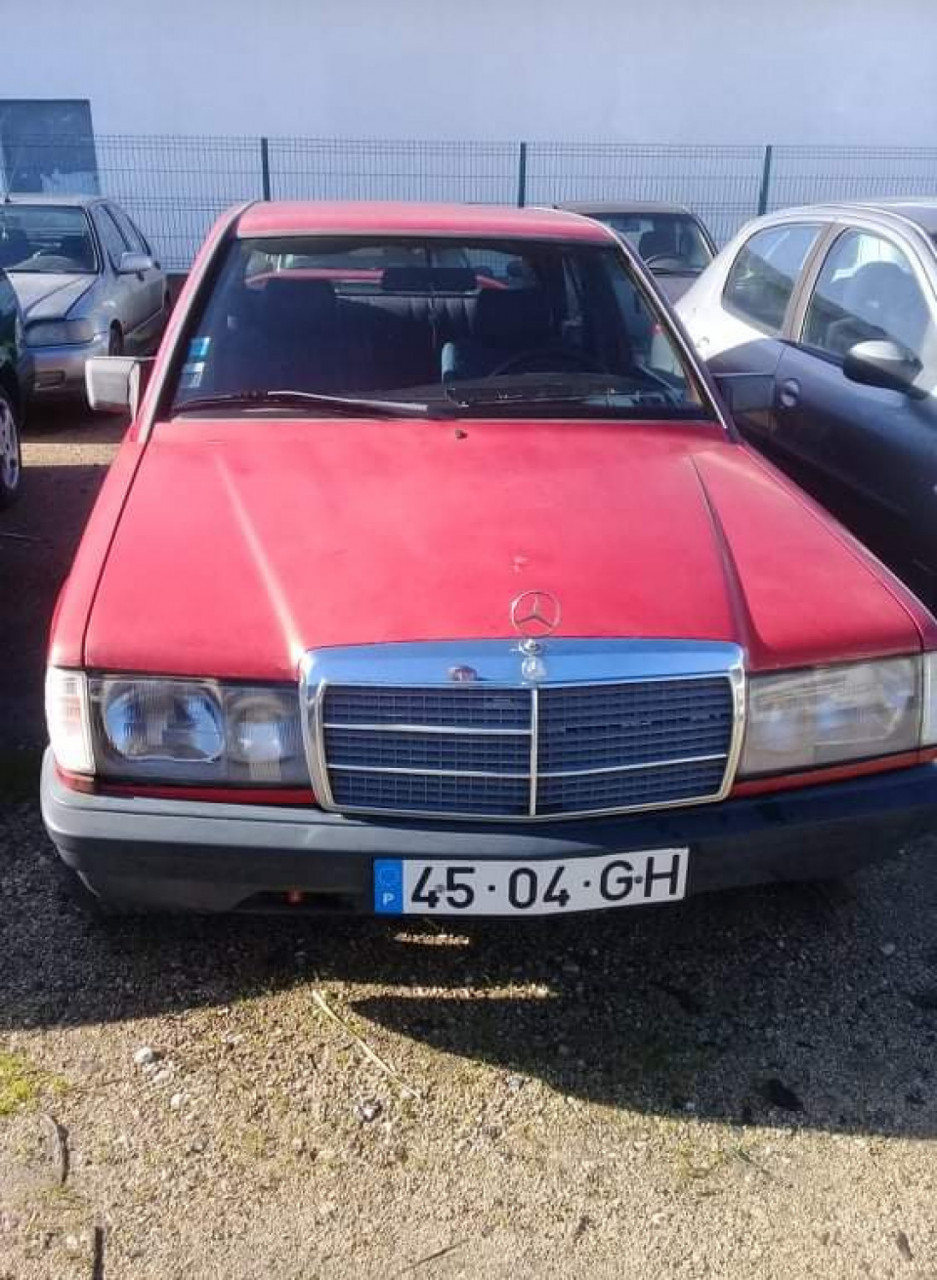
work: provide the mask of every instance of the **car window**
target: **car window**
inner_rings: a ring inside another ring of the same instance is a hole
[[[123,253],[128,251],[130,247],[124,238],[117,225],[103,206],[97,206],[95,210],[95,221],[106,254],[115,270],[118,268]]]
[[[594,215],[597,219],[609,226],[625,239],[644,261],[659,273],[699,274],[709,263],[713,255],[697,222],[687,215],[655,213],[633,214],[605,212]]]
[[[132,251],[148,255],[150,254],[149,246],[142,235],[127,215],[118,205],[108,205],[107,210],[116,222],[125,240]]]
[[[921,358],[934,341],[934,328],[930,308],[905,253],[889,240],[864,231],[852,230],[841,235],[832,246],[818,278],[805,318],[802,341],[806,345],[841,359],[852,346],[864,341],[887,338],[897,341]]]
[[[464,386],[466,395],[495,397],[497,412],[515,412],[533,396],[552,416],[709,417],[715,412],[673,340],[669,322],[648,299],[620,251],[611,244],[486,240],[298,237],[234,241],[187,335],[187,356],[175,393],[176,408],[206,395],[261,393],[278,390],[452,401],[454,391]]]
[[[821,229],[814,225],[786,224],[756,232],[742,247],[729,273],[723,293],[723,301],[727,308],[772,333],[780,332],[788,304],[801,271]]]
[[[94,273],[97,269],[97,257],[85,210],[77,207],[10,203],[0,205],[0,266],[13,273]]]

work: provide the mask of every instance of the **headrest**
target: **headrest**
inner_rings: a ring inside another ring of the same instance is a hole
[[[7,226],[0,237],[0,265],[6,266],[21,262],[30,255],[30,242],[25,232],[20,228]]]
[[[387,267],[382,274],[381,288],[386,292],[417,293],[461,293],[474,292],[478,287],[476,272],[472,268],[448,267],[406,267]]]
[[[480,292],[476,306],[475,335],[482,341],[511,344],[530,344],[549,333],[551,320],[549,307],[545,296],[540,289],[487,289]]]
[[[261,304],[265,323],[275,328],[287,328],[321,322],[332,317],[336,308],[336,301],[332,283],[326,280],[291,277],[288,272],[268,277],[261,293]]]
[[[672,256],[676,251],[676,247],[674,237],[666,231],[657,229],[643,233],[639,241],[638,250],[639,256],[643,259],[651,258],[667,254]]]

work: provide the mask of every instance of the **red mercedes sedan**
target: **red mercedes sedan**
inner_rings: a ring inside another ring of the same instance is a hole
[[[739,438],[723,396],[697,361],[643,265],[601,224],[563,211],[405,205],[265,203],[236,208],[219,221],[195,265],[155,363],[110,356],[89,362],[88,393],[98,407],[131,406],[134,421],[105,483],[58,604],[49,657],[43,815],[62,859],[100,903],[113,909],[342,910],[385,914],[528,915],[645,905],[731,885],[833,876],[898,852],[937,816],[937,624],[919,602],[842,528]]]

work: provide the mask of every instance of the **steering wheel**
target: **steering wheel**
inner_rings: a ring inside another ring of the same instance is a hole
[[[609,369],[592,355],[566,347],[544,347],[531,349],[513,355],[492,370],[486,377],[493,378],[511,372],[521,371],[532,372],[554,372],[552,365],[557,360],[566,362],[570,367],[587,372],[598,373],[610,373]],[[527,367],[535,364],[539,361],[549,362],[546,368],[542,369]]]

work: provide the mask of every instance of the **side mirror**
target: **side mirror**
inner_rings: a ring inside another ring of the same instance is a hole
[[[732,415],[768,409],[772,406],[774,395],[774,378],[773,374],[748,373],[715,375],[715,381],[721,396]]]
[[[137,252],[124,252],[121,256],[118,267],[118,274],[134,274],[143,273],[154,268],[154,261],[149,255]]]
[[[850,348],[844,357],[843,370],[845,377],[856,383],[919,396],[925,394],[914,384],[924,366],[915,354],[901,344],[891,339],[863,341]]]
[[[117,356],[89,357],[85,365],[85,381],[88,400],[92,410],[107,412],[129,412],[135,417],[155,362],[154,358],[139,359],[135,357]]]

